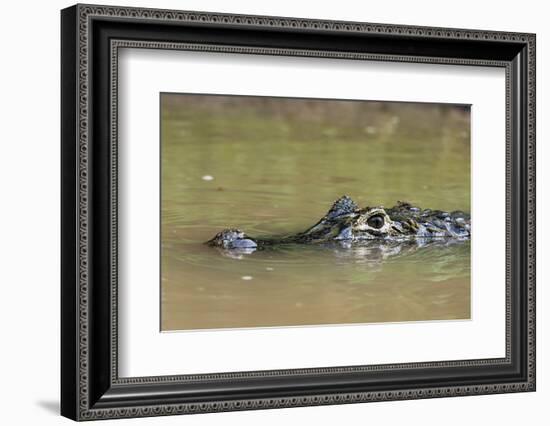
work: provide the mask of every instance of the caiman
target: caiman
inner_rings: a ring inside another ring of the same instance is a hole
[[[323,244],[338,243],[344,247],[365,244],[371,245],[377,241],[394,243],[415,241],[421,245],[436,241],[469,240],[471,233],[470,214],[458,210],[450,212],[440,210],[422,209],[404,201],[398,201],[396,205],[388,209],[381,206],[360,208],[349,196],[343,196],[335,202],[327,213],[315,224],[305,231],[280,237],[252,237],[240,230],[232,228],[221,231],[205,244],[229,250],[236,249],[250,252],[279,244]]]

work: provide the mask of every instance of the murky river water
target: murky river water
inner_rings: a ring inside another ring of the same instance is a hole
[[[225,227],[238,227],[253,236],[281,235],[304,230],[324,215],[334,200],[346,193],[359,204],[393,206],[397,200],[405,200],[425,208],[470,211],[470,191],[469,114],[461,108],[426,105],[340,102],[331,106],[317,102],[300,105],[296,102],[252,101],[247,98],[221,99],[176,95],[162,95],[161,328],[167,330],[462,319],[470,317],[470,244],[466,243],[418,248],[405,246],[398,254],[372,248],[341,249],[309,246],[286,246],[245,255],[229,255],[202,244]]]

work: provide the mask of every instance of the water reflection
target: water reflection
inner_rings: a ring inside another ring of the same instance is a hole
[[[303,244],[278,244],[261,248],[255,247],[247,247],[227,249],[212,246],[212,250],[216,250],[220,255],[233,259],[239,260],[258,252],[265,252],[276,255],[286,252],[301,253],[306,255],[322,251],[333,254],[336,261],[349,261],[354,263],[377,264],[382,264],[391,257],[408,256],[420,250],[425,250],[427,256],[432,251],[432,258],[447,259],[454,254],[452,248],[469,242],[465,240],[448,238],[418,238],[413,240],[401,241],[392,241],[388,240],[382,241],[362,241],[358,242],[344,241],[334,241],[329,243],[304,246]]]

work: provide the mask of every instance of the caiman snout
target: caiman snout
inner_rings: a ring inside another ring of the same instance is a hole
[[[208,245],[220,247],[227,249],[251,249],[257,247],[257,243],[248,237],[245,233],[238,229],[227,229],[220,232],[213,238],[207,242]]]

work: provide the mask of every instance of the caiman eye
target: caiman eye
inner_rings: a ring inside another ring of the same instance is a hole
[[[368,227],[369,226],[373,228],[378,229],[379,229],[383,227],[384,223],[385,223],[384,218],[382,215],[375,215],[371,217],[367,220]]]

